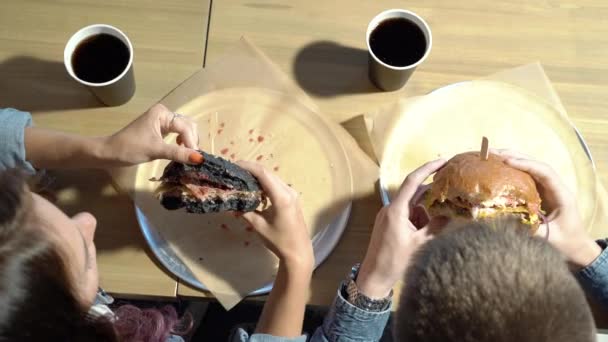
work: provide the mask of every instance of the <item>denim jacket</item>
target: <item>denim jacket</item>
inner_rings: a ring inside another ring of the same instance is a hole
[[[608,309],[608,249],[606,248],[608,245],[608,239],[604,239],[602,240],[597,240],[597,242],[603,250],[602,252],[592,263],[575,274],[579,282],[586,293],[603,308]]]
[[[351,304],[344,298],[340,289],[337,294],[328,314],[325,318],[322,326],[316,329],[315,333],[309,338],[305,335],[294,338],[286,338],[263,334],[252,334],[251,336],[244,330],[239,328],[236,332],[230,339],[230,342],[342,342],[366,342],[379,341],[383,333],[390,314],[390,307],[386,310],[378,312],[371,312],[356,307]]]

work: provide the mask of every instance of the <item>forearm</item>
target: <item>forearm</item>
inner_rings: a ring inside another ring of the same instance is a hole
[[[600,304],[604,308],[608,308],[608,257],[607,240],[599,240],[597,245],[600,249],[601,252],[598,257],[585,267],[577,271],[575,274],[581,285],[589,297],[594,301]]]
[[[46,168],[50,169],[69,168],[101,168],[112,165],[113,160],[110,156],[106,155],[106,139],[101,137],[87,137],[39,128],[31,127],[25,128],[25,147],[27,160],[35,167],[41,169]]]
[[[266,334],[285,337],[295,337],[301,335],[305,308],[308,296],[304,295],[308,292],[312,270],[311,265],[289,265],[285,262],[281,262],[273,288],[265,305],[261,316],[256,328],[256,333]]]

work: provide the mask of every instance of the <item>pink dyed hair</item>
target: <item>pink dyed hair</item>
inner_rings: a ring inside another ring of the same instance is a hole
[[[149,308],[144,310],[129,304],[121,306],[114,310],[116,316],[116,320],[114,326],[121,341],[154,342],[165,342],[170,334],[181,335],[185,335],[192,329],[193,323],[192,316],[188,313],[179,318],[174,307],[170,305],[166,305],[160,309]]]

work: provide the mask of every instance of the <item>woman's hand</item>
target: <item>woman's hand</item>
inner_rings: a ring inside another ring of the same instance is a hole
[[[288,186],[277,176],[258,164],[249,162],[239,162],[241,166],[251,172],[259,181],[262,187],[272,203],[270,208],[262,212],[247,212],[242,216],[251,224],[261,237],[265,244],[280,260],[279,267],[273,288],[264,307],[256,328],[256,333],[293,338],[301,335],[305,308],[308,296],[308,289],[314,264],[314,257],[312,245],[299,203],[297,192]]]
[[[577,207],[576,198],[567,188],[553,169],[547,164],[533,160],[526,156],[509,150],[494,150],[493,152],[505,157],[506,164],[529,174],[533,177],[542,200],[542,206],[547,212],[548,225],[543,223],[536,234],[542,237],[546,236],[548,230],[548,241],[563,254],[574,269],[579,269],[585,267],[594,261],[601,252],[601,248],[587,234]]]
[[[418,230],[410,219],[415,216],[419,216],[421,208],[413,205],[418,193],[425,188],[421,185],[429,176],[437,171],[447,162],[443,158],[425,164],[408,175],[401,186],[397,195],[389,205],[381,209],[377,215],[370,243],[364,260],[361,266],[356,282],[359,289],[362,293],[371,298],[383,298],[387,296],[398,280],[402,279],[412,256],[423,244],[433,237],[437,230],[447,224],[447,218],[435,218],[430,221],[426,220],[427,225]]]
[[[87,137],[35,127],[27,127],[24,132],[26,156],[27,160],[36,168],[47,168],[51,169],[62,168],[101,168],[131,165],[150,161],[156,159],[168,159],[184,163],[198,164],[202,162],[202,155],[196,151],[198,140],[196,124],[186,117],[176,115],[161,104],[157,104],[120,131],[108,137]],[[165,144],[163,137],[172,132],[178,134],[178,144]]]
[[[273,206],[262,212],[252,212],[246,213],[242,216],[250,223],[259,234],[267,247],[283,262],[287,265],[295,265],[311,272],[314,264],[314,257],[311,240],[301,209],[297,192],[286,184],[277,176],[257,163],[241,161],[239,165],[249,171],[257,178]]]
[[[171,112],[163,104],[156,104],[147,111],[124,128],[105,139],[104,148],[106,159],[111,160],[118,165],[131,165],[146,162],[157,159],[167,159],[183,163],[197,164],[202,162],[202,155],[196,151],[199,141],[196,123],[188,118]],[[166,144],[163,139],[168,133],[178,133],[177,144]]]

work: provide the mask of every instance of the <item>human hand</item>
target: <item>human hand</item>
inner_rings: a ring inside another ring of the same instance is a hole
[[[587,266],[595,260],[601,252],[601,248],[588,235],[583,224],[577,205],[575,197],[562,182],[557,174],[549,165],[532,159],[522,154],[507,150],[492,150],[492,152],[505,157],[505,164],[530,174],[536,182],[538,190],[542,200],[541,206],[547,211],[547,223],[542,223],[535,235],[543,237],[548,236],[548,241],[565,256],[572,268],[579,269]]]
[[[445,164],[447,160],[439,159],[425,164],[414,171],[407,176],[401,186],[398,193],[391,204],[382,208],[377,215],[373,231],[366,255],[358,274],[356,282],[359,289],[362,293],[371,298],[383,298],[387,296],[398,280],[402,279],[412,256],[420,247],[429,240],[446,224],[448,219],[443,217],[434,218],[423,227],[418,230],[410,219],[417,215],[416,210],[421,208],[418,206],[410,208],[417,194],[424,189],[421,183]]]
[[[261,237],[266,247],[270,250],[284,263],[288,266],[292,266],[311,272],[314,265],[314,256],[310,236],[301,209],[297,192],[286,184],[277,176],[259,164],[245,161],[237,163],[250,172],[257,178],[272,204],[270,208],[262,212],[249,212],[243,214],[243,218],[249,222]]]
[[[202,155],[196,151],[198,143],[197,124],[187,117],[174,114],[161,104],[156,104],[147,111],[118,132],[106,138],[104,142],[104,152],[108,160],[112,160],[119,165],[131,165],[146,162],[157,159],[167,159],[183,163],[197,164],[202,162]],[[166,144],[163,139],[168,133],[178,133],[177,144]]]

